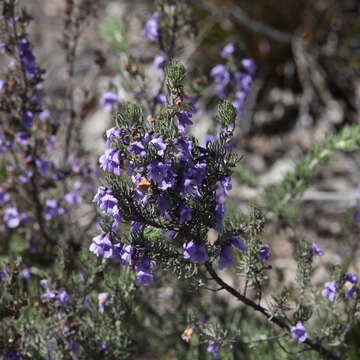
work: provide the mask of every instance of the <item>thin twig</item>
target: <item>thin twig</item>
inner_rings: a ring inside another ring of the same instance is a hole
[[[288,336],[288,334],[286,333],[282,333],[282,334],[274,336],[264,338],[260,338],[251,340],[241,340],[241,343],[244,344],[250,344],[262,342],[266,342],[270,341],[277,340],[286,336]],[[236,340],[230,341],[226,341],[229,342],[233,342],[235,343],[239,341],[235,339]]]
[[[208,11],[213,15],[217,17],[227,18],[227,19],[231,18],[240,24],[245,26],[251,29],[256,32],[260,33],[275,40],[280,42],[291,43],[294,38],[294,35],[284,32],[278,30],[272,27],[257,20],[252,19],[246,12],[239,7],[235,5],[232,6],[226,10],[222,8],[220,8],[202,0],[196,0],[195,4],[201,8]]]
[[[290,326],[283,320],[272,315],[268,310],[257,304],[250,299],[244,296],[239,292],[228,284],[223,281],[217,274],[210,263],[208,261],[205,265],[207,270],[212,277],[218,284],[235,297],[243,303],[249,306],[256,311],[261,313],[268,319],[272,322],[277,325],[282,329],[289,333],[290,333]],[[340,358],[322,346],[320,343],[311,341],[310,339],[306,339],[304,343],[309,346],[312,350],[316,351],[320,354],[325,356],[329,360],[340,360]]]
[[[225,288],[221,287],[216,289],[208,287],[204,285],[201,287],[203,287],[208,290],[213,292],[217,292],[222,290]]]

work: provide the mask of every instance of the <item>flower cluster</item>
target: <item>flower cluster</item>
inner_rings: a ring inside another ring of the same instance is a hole
[[[38,71],[36,63],[35,58],[32,51],[32,47],[30,43],[27,38],[24,37],[20,39],[19,46],[18,45],[19,51],[20,59],[22,63],[26,76],[30,78],[34,77],[37,73]]]
[[[345,296],[348,300],[353,299],[357,288],[358,279],[356,275],[352,273],[348,273],[345,278],[345,284],[344,282],[345,290]],[[333,281],[325,283],[324,289],[322,291],[322,296],[326,298],[331,302],[334,302],[337,290],[338,290],[338,286],[336,281]]]
[[[234,45],[230,43],[225,46],[221,53],[221,57],[228,59],[229,63],[228,67],[222,64],[219,64],[212,68],[210,75],[213,77],[216,85],[215,93],[221,99],[228,95],[231,87],[234,87],[235,97],[232,102],[232,103],[240,117],[243,112],[243,110],[246,99],[251,90],[251,87],[256,69],[254,61],[248,57],[241,60],[241,66],[244,72],[238,71],[233,71],[228,69],[237,69],[238,67],[232,54],[236,51]]]
[[[93,239],[90,250],[98,256],[119,260],[124,264],[133,266],[138,275],[137,284],[146,285],[152,282],[151,261],[151,251],[145,246],[133,242],[129,245],[115,240],[118,227],[120,221],[132,221],[131,232],[135,237],[154,224],[148,218],[149,214],[156,217],[156,226],[170,233],[172,237],[182,234],[186,236],[183,246],[183,258],[191,262],[202,264],[209,260],[209,256],[205,236],[209,229],[215,229],[221,233],[224,229],[225,203],[232,186],[230,177],[233,158],[229,142],[234,128],[235,111],[230,103],[224,102],[219,109],[221,128],[218,137],[204,147],[198,145],[193,137],[189,135],[187,127],[192,124],[192,113],[179,83],[171,91],[173,95],[168,99],[166,107],[161,110],[157,118],[145,123],[138,107],[130,104],[124,107],[120,115],[119,126],[106,131],[107,147],[99,161],[101,168],[110,175],[109,187],[100,187],[94,199],[103,215],[111,222],[111,233],[103,233]],[[226,232],[219,236],[215,245],[220,248],[219,269],[234,265],[235,261],[232,252],[232,245],[246,252],[246,246],[238,235],[239,231],[235,230],[233,234]],[[119,178],[128,175],[132,184],[130,193],[120,195],[118,186],[110,187]],[[183,66],[175,61],[168,75],[168,84],[176,84],[177,79],[171,79],[171,70],[175,73],[183,71]],[[199,226],[203,227],[204,239],[189,237],[189,226],[195,230]],[[168,130],[163,128],[164,115],[168,114]],[[216,151],[222,151],[222,157],[217,156]],[[205,217],[203,225],[198,220]],[[164,135],[171,133],[171,138]]]
[[[103,215],[102,233],[94,238],[90,246],[90,251],[99,256],[132,266],[137,273],[137,284],[146,285],[152,282],[152,267],[156,265],[152,255],[152,245],[144,244],[140,239],[146,231],[154,227],[161,228],[164,234],[172,239],[183,238],[182,250],[184,260],[200,264],[208,262],[212,256],[217,255],[219,269],[224,269],[235,264],[234,247],[246,253],[247,247],[239,236],[242,230],[224,228],[226,208],[226,199],[231,189],[231,168],[235,165],[234,156],[231,151],[230,141],[234,130],[236,111],[229,102],[223,102],[219,108],[219,128],[217,136],[200,147],[197,142],[188,132],[188,126],[192,125],[192,119],[197,110],[192,98],[184,93],[183,83],[185,71],[181,64],[175,61],[167,65],[166,74],[167,96],[161,88],[154,101],[162,106],[158,113],[148,114],[146,122],[138,106],[129,104],[121,109],[117,117],[117,126],[106,131],[107,147],[99,160],[100,166],[106,174],[108,186],[99,188],[94,200]],[[166,21],[166,15],[155,12],[147,22],[142,32],[152,42],[160,39],[159,19]],[[235,73],[244,95],[250,90],[251,78],[255,71],[255,66],[251,60],[245,58],[242,64],[247,74]],[[230,79],[230,75],[222,65],[218,65],[212,72],[216,82],[224,90]],[[106,93],[101,100],[101,105],[108,111],[118,102],[114,93]],[[118,236],[120,222],[131,222],[130,232],[131,240]],[[155,56],[154,65],[156,71],[162,69],[167,61],[167,54]],[[212,246],[206,240],[209,229],[220,233]],[[223,58],[228,58],[234,51],[234,47],[231,43],[222,52]],[[127,175],[132,184],[124,193],[124,188],[121,184]],[[262,259],[268,259],[270,255],[269,248],[263,250],[264,255],[258,255]],[[171,11],[176,12],[178,7],[174,5]],[[110,222],[110,228],[103,225]],[[163,41],[167,34],[162,33]]]
[[[47,256],[44,245],[57,243],[56,229],[65,219],[65,214],[79,206],[97,179],[97,172],[92,170],[79,141],[73,154],[60,143],[57,134],[65,129],[67,109],[59,109],[52,112],[48,111],[42,86],[44,72],[38,65],[24,25],[28,22],[26,13],[19,17],[11,18],[11,11],[3,19],[8,37],[4,60],[9,59],[11,65],[0,81],[1,107],[0,151],[3,155],[6,176],[1,184],[0,195],[0,216],[3,221],[0,227],[0,233],[7,237],[13,233],[21,234],[25,241],[27,249],[33,253],[42,252]],[[65,161],[59,161],[62,156]],[[72,238],[65,241],[74,241]]]
[[[45,293],[41,297],[43,302],[51,300],[56,300],[64,307],[66,307],[70,298],[68,294],[65,289],[60,289],[60,290],[55,292],[55,291],[50,290],[49,285],[49,281],[44,279],[40,281],[40,285],[45,289]]]

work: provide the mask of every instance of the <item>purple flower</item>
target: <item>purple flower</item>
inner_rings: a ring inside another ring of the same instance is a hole
[[[157,154],[161,156],[164,155],[164,151],[166,148],[167,147],[162,138],[163,137],[155,137],[154,139],[149,142],[154,145],[158,151]]]
[[[216,65],[211,71],[211,75],[214,79],[217,84],[224,86],[230,81],[230,75],[229,73],[223,65]]]
[[[39,157],[40,158],[36,158],[35,161],[36,166],[39,172],[42,177],[45,177],[47,173],[50,169],[50,165],[49,161],[43,159]]]
[[[52,199],[50,200],[46,200],[45,204],[44,213],[44,217],[46,220],[50,220],[54,218],[59,215],[61,215],[65,212],[64,211],[63,209],[58,207],[58,202],[56,199]]]
[[[216,96],[221,99],[225,98],[226,94],[226,90],[224,85],[218,85],[220,86],[216,86],[215,91]]]
[[[48,110],[46,109],[42,110],[39,114],[39,116],[40,120],[44,121],[47,120],[50,116],[50,114]]]
[[[57,300],[60,302],[63,307],[66,307],[69,300],[69,296],[66,291],[67,290],[63,289],[58,293],[57,298]]]
[[[108,191],[104,186],[100,186],[98,189],[96,194],[93,199],[93,202],[95,202],[99,205],[102,199],[108,192]]]
[[[233,237],[229,239],[232,244],[236,247],[244,252],[247,252],[247,248],[246,244],[242,241],[241,240],[239,236],[235,237]]]
[[[241,116],[242,114],[246,98],[246,96],[247,96],[245,92],[241,90],[236,92],[236,101],[235,99],[232,103],[236,110],[238,116]]]
[[[165,215],[170,207],[170,203],[166,197],[164,196],[166,195],[159,195],[158,198],[158,208],[161,214]]]
[[[43,279],[41,280],[40,281],[41,288],[42,286],[44,289],[48,289],[49,287],[49,281],[45,279]]]
[[[166,105],[167,103],[166,95],[162,93],[159,93],[155,98],[157,102],[161,104],[162,105]]]
[[[133,263],[133,254],[135,250],[134,246],[130,245],[125,245],[122,250],[122,254],[121,257],[122,261],[126,263],[126,262],[130,265],[134,264]]]
[[[199,191],[204,178],[205,177],[206,165],[205,163],[199,163],[194,166],[189,160],[186,165],[187,166],[183,174],[181,181],[179,185],[179,190],[182,194],[184,198],[186,194],[191,194],[197,197],[201,195]]]
[[[256,66],[253,60],[249,58],[244,58],[241,63],[242,63],[243,68],[251,75],[253,75],[254,74],[256,70]]]
[[[5,210],[4,219],[3,217],[5,224],[6,222],[7,227],[11,228],[15,228],[19,226],[20,222],[20,215],[18,212],[17,208],[13,207],[10,207]]]
[[[226,199],[226,195],[224,189],[219,187],[216,190],[215,197],[216,195],[216,201],[217,203],[221,203],[221,204],[225,203]]]
[[[128,151],[137,155],[140,155],[141,157],[145,157],[146,155],[145,149],[143,144],[139,141],[136,141],[127,148]]]
[[[104,214],[109,215],[113,215],[113,213],[117,208],[118,201],[117,200],[113,195],[107,193],[107,194],[104,195],[99,202],[99,208]]]
[[[332,302],[334,301],[336,290],[337,288],[336,281],[331,281],[333,282],[329,282],[325,283],[325,286],[322,292],[322,296],[328,298],[329,301]]]
[[[214,359],[219,359],[218,348],[218,344],[215,342],[211,340],[210,340],[208,344],[207,352],[212,354]]]
[[[133,233],[139,232],[140,231],[143,224],[140,222],[138,222],[132,221],[131,224],[130,232]]]
[[[5,279],[6,275],[6,271],[4,272],[5,271],[0,271],[0,282],[1,282]]]
[[[225,195],[227,196],[232,188],[231,182],[231,178],[229,177],[221,179],[221,184],[224,190]]]
[[[12,147],[12,142],[8,141],[5,136],[4,134],[0,134],[0,153],[5,153],[9,151]]]
[[[100,158],[99,160],[100,166],[105,172],[112,172],[119,177],[120,173],[120,167],[121,161],[120,154],[114,150],[110,148],[108,148]]]
[[[122,137],[122,131],[119,129],[115,127],[114,127],[107,130],[106,133],[107,143],[106,141],[107,146],[111,147],[112,145],[112,139],[121,139]]]
[[[78,161],[77,160],[73,160],[71,164],[72,171],[76,173],[79,173],[81,169]]]
[[[175,182],[175,174],[172,170],[171,168],[171,164],[162,162],[154,159],[148,167],[148,178],[153,181],[158,185],[160,189],[165,190],[174,186]]]
[[[112,91],[108,91],[102,96],[99,102],[100,106],[103,107],[106,112],[111,112],[113,106],[118,104],[118,100],[117,95],[116,93]]]
[[[73,205],[78,206],[82,203],[82,199],[80,195],[79,195],[77,191],[72,191],[74,192],[67,193],[64,197],[65,201],[70,205]]]
[[[182,133],[182,136],[175,141],[175,145],[177,150],[180,151],[175,155],[181,159],[181,160],[186,161],[190,160],[192,157],[192,144],[191,140],[187,139]]]
[[[215,229],[220,230],[224,229],[223,228],[223,223],[225,215],[226,209],[224,205],[225,204],[219,203],[217,205],[216,203],[215,212],[216,224]]]
[[[3,360],[22,360],[21,354],[20,353],[13,350],[7,350],[3,357]]]
[[[4,189],[0,188],[0,206],[1,206],[10,200],[10,196],[6,191],[5,193]]]
[[[26,38],[22,38],[20,41],[19,46],[19,55],[27,77],[30,78],[34,77],[37,73],[37,68],[34,55],[33,56],[32,48],[29,42]]]
[[[356,291],[356,287],[358,280],[356,275],[352,273],[348,273],[346,279],[345,285],[346,293],[346,298],[349,299],[353,299],[355,291]]]
[[[143,138],[145,143],[149,144],[148,143],[150,142],[151,138],[151,134],[150,132],[146,132]],[[147,119],[147,121],[150,121],[151,117],[151,115],[149,115]]]
[[[291,328],[292,336],[294,339],[300,341],[298,342],[303,342],[307,339],[307,335],[306,330],[302,323],[302,322],[298,321],[296,325]]]
[[[268,260],[271,256],[270,247],[267,245],[260,245],[259,247],[259,251],[258,256],[261,261],[266,260]]]
[[[103,292],[98,294],[98,301],[99,311],[100,313],[104,313],[104,308],[108,301],[110,295],[107,292]]]
[[[319,256],[323,256],[324,254],[325,253],[321,250],[320,249],[316,243],[313,243],[311,246],[311,250],[316,254]]]
[[[191,208],[185,207],[185,206],[181,204],[179,209],[180,217],[180,224],[182,224],[186,221],[190,221],[192,219],[191,210],[192,212]]]
[[[146,254],[141,258],[136,260],[135,265],[134,267],[137,272],[136,285],[141,286],[146,286],[152,283],[153,281],[153,277],[151,267],[151,263],[149,258]]]
[[[20,273],[21,277],[28,281],[29,281],[31,274],[29,269],[27,268],[23,268],[25,269],[22,269]]]
[[[152,283],[153,283],[153,277],[152,273],[147,273],[143,271],[139,271],[138,273],[137,271],[136,285],[141,286],[146,286]]]
[[[190,119],[192,116],[193,115],[189,112],[185,111],[181,111],[176,114],[178,119],[178,123],[179,129],[181,132],[185,131],[185,127],[188,125],[192,125],[193,124],[191,120]]]
[[[105,343],[102,343],[101,348],[102,350],[106,350],[108,347],[107,343],[103,342]]]
[[[31,221],[31,217],[30,219],[29,215],[24,212],[23,211],[20,215],[20,219],[21,223],[25,223],[23,224],[30,223]]]
[[[137,258],[134,264],[134,267],[136,271],[152,272],[151,271],[151,262],[149,257],[146,254],[141,257]]]
[[[216,203],[215,212],[215,216],[216,222],[215,229],[218,230],[222,230],[223,226],[224,217],[225,217],[226,208],[224,204],[226,200],[226,196],[223,188],[217,188],[215,192]]]
[[[358,284],[357,283],[358,280],[356,275],[352,273],[348,273],[346,279],[350,282],[354,284]]]
[[[112,260],[117,263],[122,262],[121,256],[122,256],[124,244],[120,243],[118,243],[113,245],[113,253]]]
[[[193,241],[188,242],[183,244],[184,254],[184,258],[192,262],[202,264],[208,261],[208,256],[205,249],[201,244],[197,244]]]
[[[2,91],[5,85],[5,81],[1,79],[0,80],[0,93]]]
[[[238,72],[233,76],[235,76],[235,80],[236,80],[239,87],[246,93],[247,93],[250,91],[252,83],[252,78],[249,74],[245,74]]]
[[[224,58],[228,57],[230,55],[234,52],[235,48],[234,50],[234,45],[230,43],[226,45],[221,52],[221,56]]]
[[[76,353],[78,351],[78,347],[76,343],[75,343],[73,339],[69,339],[69,347],[71,351],[71,352]]]
[[[56,298],[56,294],[54,292],[47,288],[45,293],[41,296],[42,301],[52,300]]]
[[[158,21],[160,17],[160,14],[157,12],[155,12],[151,18],[147,21],[145,26],[143,30],[142,29],[142,34],[146,37],[151,41],[155,41],[158,39],[159,35]]]
[[[100,234],[92,239],[92,242],[89,248],[89,250],[95,254],[97,256],[101,256],[105,258],[105,259],[110,258],[113,256],[113,250],[112,243],[110,239],[108,234]]]
[[[29,110],[25,110],[23,113],[22,118],[22,122],[23,126],[27,129],[31,129],[33,126],[33,115],[31,111]]]
[[[154,59],[154,66],[156,70],[159,70],[164,67],[164,66],[166,62],[166,57],[162,55],[157,55]]]
[[[26,132],[18,132],[16,135],[16,141],[21,144],[25,146],[27,146],[29,143],[28,138],[29,140],[29,134]]]
[[[232,252],[232,246],[230,245],[222,248],[218,264],[220,270],[221,270],[227,267],[233,266],[235,263],[235,261]]]

